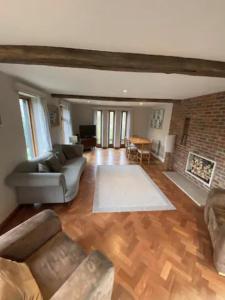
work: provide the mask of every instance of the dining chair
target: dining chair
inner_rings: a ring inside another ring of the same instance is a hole
[[[128,159],[132,159],[136,157],[137,153],[137,148],[134,144],[133,145],[127,137],[125,140],[125,142],[126,154],[128,158]]]
[[[148,164],[150,164],[151,152],[151,145],[153,144],[141,144],[143,145],[139,145],[139,147],[137,149],[137,153],[136,158],[137,156],[137,161],[141,163],[139,164],[142,164],[143,160],[147,160],[148,162]]]

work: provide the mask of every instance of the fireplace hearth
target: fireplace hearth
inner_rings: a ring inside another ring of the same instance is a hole
[[[215,170],[216,162],[212,160],[194,153],[193,152],[189,152],[189,153],[186,166],[186,173],[194,177],[205,185],[209,187],[210,187],[213,177],[213,175]]]

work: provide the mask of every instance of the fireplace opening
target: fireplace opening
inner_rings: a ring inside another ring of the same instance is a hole
[[[188,158],[186,166],[186,173],[194,177],[200,181],[207,186],[210,187],[213,177],[214,172],[215,170],[216,162],[212,160],[199,155],[192,152],[189,152]]]

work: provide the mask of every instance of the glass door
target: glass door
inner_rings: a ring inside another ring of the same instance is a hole
[[[108,139],[109,147],[113,147],[114,143],[114,134],[115,118],[115,112],[113,111],[109,111],[109,119],[108,130],[109,128],[108,135]]]
[[[102,111],[100,110],[98,110],[96,116],[96,132],[97,146],[100,147],[101,147],[102,141]]]
[[[123,147],[125,144],[125,140],[127,133],[127,112],[125,111],[122,112],[121,124],[121,128],[120,141],[120,145]]]

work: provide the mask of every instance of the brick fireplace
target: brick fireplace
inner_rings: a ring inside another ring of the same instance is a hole
[[[216,166],[213,178],[211,183],[211,187],[218,187],[225,188],[225,92],[211,95],[203,96],[182,101],[180,104],[174,104],[170,129],[170,134],[177,134],[176,146],[174,154],[174,158],[173,169],[187,177],[198,185],[207,188],[207,185],[197,179],[187,172],[186,173],[186,168],[189,152],[192,152],[210,160],[216,162]],[[184,128],[186,123],[188,123],[188,128]]]

